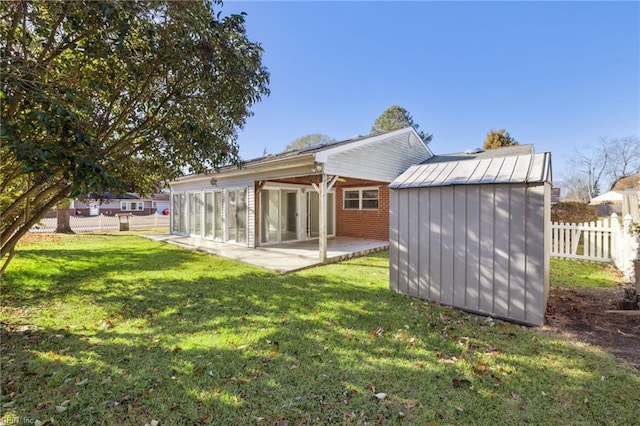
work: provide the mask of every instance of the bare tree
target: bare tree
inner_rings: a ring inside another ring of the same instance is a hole
[[[579,173],[573,173],[567,176],[558,183],[558,186],[563,187],[563,200],[579,201],[587,204],[591,200],[590,193],[590,187],[588,179],[588,176],[578,172]]]
[[[608,170],[608,176],[611,180],[610,189],[612,189],[616,182],[623,178],[627,177],[640,172],[640,139],[636,136],[628,136],[614,139],[607,142],[607,146],[609,153],[610,160]]]
[[[600,146],[594,147],[588,146],[580,150],[576,149],[576,156],[570,161],[573,172],[572,179],[576,183],[580,182],[580,184],[586,186],[586,192],[588,197],[587,202],[599,194],[600,185],[608,169],[610,160],[609,151],[606,146],[607,138],[600,138]]]
[[[587,194],[585,201],[589,201],[600,193],[601,188],[612,189],[616,182],[623,178],[633,175],[640,172],[640,141],[636,135],[613,139],[601,137],[597,146],[588,146],[576,150],[576,155],[570,162],[572,173],[563,183],[568,193],[573,194],[576,199],[582,199]]]

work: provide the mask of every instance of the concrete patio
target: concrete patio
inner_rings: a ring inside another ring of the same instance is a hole
[[[323,262],[319,261],[318,240],[302,241],[262,246],[254,249],[243,246],[171,234],[143,234],[142,237],[179,246],[186,249],[196,250],[235,260],[282,274],[300,270],[324,264],[332,263],[388,249],[389,245],[388,241],[371,240],[341,237],[328,238],[327,259]]]

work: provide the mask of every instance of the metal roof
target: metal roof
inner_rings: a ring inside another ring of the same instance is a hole
[[[534,154],[530,148],[530,153],[525,154],[500,156],[499,153],[487,151],[479,154],[454,154],[433,157],[421,164],[412,166],[388,186],[393,189],[446,186],[453,185],[551,182],[551,153]],[[508,152],[520,152],[513,149]]]

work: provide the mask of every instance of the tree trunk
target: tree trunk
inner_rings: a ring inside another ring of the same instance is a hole
[[[71,209],[67,208],[58,208],[57,211],[57,221],[55,233],[61,233],[70,234],[74,233],[70,226],[70,219]]]

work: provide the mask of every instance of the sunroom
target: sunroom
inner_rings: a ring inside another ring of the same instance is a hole
[[[268,156],[247,162],[241,167],[228,167],[211,174],[186,176],[171,183],[171,233],[195,238],[245,246],[252,248],[294,242],[317,240],[320,260],[326,257],[327,238],[338,236],[388,241],[388,184],[409,167],[433,155],[412,127],[383,134],[357,138],[304,150]]]

